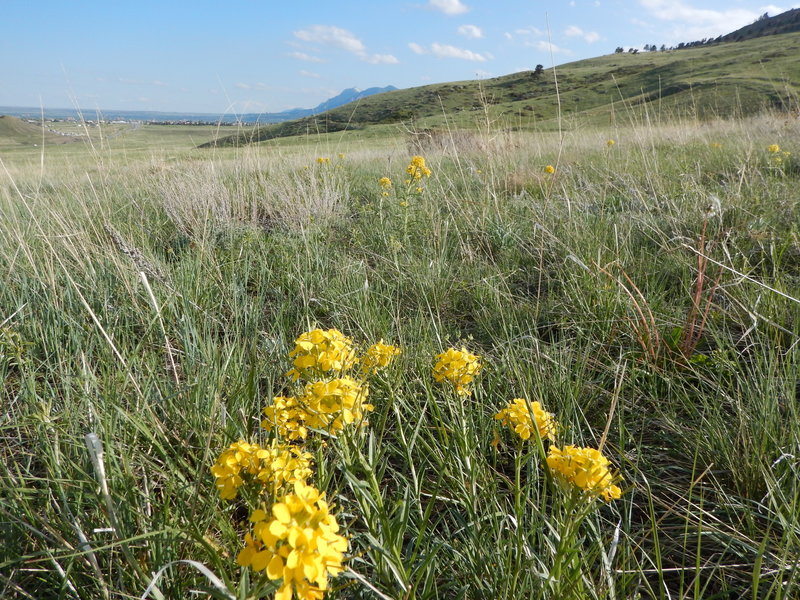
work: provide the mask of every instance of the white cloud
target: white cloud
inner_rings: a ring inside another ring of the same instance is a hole
[[[565,30],[564,34],[569,37],[580,37],[590,44],[600,39],[600,35],[595,32],[585,32],[580,28],[576,26],[572,25]]]
[[[449,45],[445,45],[437,43],[433,43],[430,50],[432,54],[438,58],[455,58],[472,61],[483,62],[487,60],[487,57],[469,50],[459,48]]]
[[[568,49],[562,48],[550,42],[544,40],[540,40],[531,45],[541,51],[556,54],[571,54],[572,52]]]
[[[362,54],[366,52],[364,44],[350,31],[335,26],[321,25],[314,25],[307,29],[299,30],[294,32],[295,37],[304,41],[318,43],[333,46],[355,54]]]
[[[310,55],[306,53],[298,51],[296,51],[288,54],[289,57],[309,62],[318,63],[322,63],[327,62],[326,60],[316,56]]]
[[[238,82],[233,85],[237,88],[244,90],[250,90],[252,86],[246,83],[240,82]]]
[[[306,77],[318,79],[321,78],[321,75],[317,73],[304,70],[297,71],[299,75]]]
[[[413,42],[408,44],[409,48],[415,53],[420,55],[429,53],[438,58],[454,58],[478,62],[484,62],[489,59],[494,58],[489,54],[483,55],[469,50],[456,47],[449,45],[440,44],[435,42],[428,48],[423,47]]]
[[[466,37],[474,39],[483,38],[483,34],[482,30],[478,26],[466,24],[458,27],[458,33]]]
[[[639,0],[639,4],[645,8],[652,16],[662,21],[672,24],[672,29],[665,34],[671,36],[671,42],[692,41],[706,37],[714,37],[728,33],[753,22],[763,13],[777,14],[788,10],[773,5],[763,6],[757,10],[751,10],[739,8],[730,8],[722,10],[715,10],[695,7],[684,0]]]
[[[469,7],[465,6],[460,0],[429,0],[429,7],[442,12],[448,15],[456,15],[465,13],[469,11]]]
[[[518,28],[510,32],[505,32],[504,35],[507,40],[512,41],[516,38],[520,37],[523,38],[534,37],[538,37],[545,36],[546,32],[541,30],[536,27],[530,26],[532,27]]]
[[[400,62],[395,56],[391,55],[377,54],[366,56],[361,56],[362,60],[371,64],[397,64]]]
[[[386,54],[369,54],[363,42],[351,32],[345,29],[328,25],[314,25],[306,29],[295,31],[294,36],[303,41],[325,45],[341,49],[353,54],[362,60],[371,64],[396,64],[400,61],[394,56]],[[314,62],[325,62],[302,52],[294,52],[289,55],[304,60],[310,60]]]

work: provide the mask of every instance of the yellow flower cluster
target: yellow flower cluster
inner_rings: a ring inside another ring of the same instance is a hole
[[[262,427],[276,430],[281,436],[293,441],[306,439],[309,428],[323,430],[334,435],[343,429],[344,425],[362,421],[365,411],[373,411],[373,406],[365,402],[368,395],[368,387],[349,377],[344,377],[325,381],[310,382],[305,387],[304,394],[299,397],[275,397],[272,404],[264,409],[265,419],[261,422]]]
[[[609,470],[610,462],[599,450],[568,445],[560,449],[555,444],[558,425],[553,414],[545,411],[539,402],[531,402],[523,398],[514,398],[493,417],[510,428],[523,440],[529,440],[536,431],[539,438],[550,443],[546,463],[549,469],[558,480],[582,490],[591,498],[601,497],[607,501],[620,498],[621,494],[620,488],[614,484],[619,478]],[[499,437],[491,444],[496,448]]]
[[[767,147],[768,152],[775,154],[779,153],[781,150],[780,146],[777,144],[773,144]]]
[[[293,368],[286,374],[296,381],[302,376],[315,377],[329,372],[340,373],[350,369],[357,363],[356,351],[353,341],[336,329],[330,329],[326,331],[318,328],[304,333],[295,340],[295,348],[289,353],[289,357],[293,359]]]
[[[378,181],[378,183],[382,188],[387,189],[391,188],[392,186],[392,182],[390,178],[388,177],[381,177]]]
[[[430,169],[426,165],[424,157],[416,155],[411,158],[410,163],[406,169],[406,171],[413,179],[418,180],[424,176],[426,177],[430,177],[432,173]]]
[[[330,158],[328,157],[319,157],[315,160],[319,164],[326,164],[330,163]]]
[[[371,373],[388,366],[396,356],[400,355],[401,351],[398,347],[389,344],[385,344],[382,338],[380,341],[370,346],[367,350],[365,354],[361,359],[361,366],[363,371],[367,373]]]
[[[367,376],[389,365],[401,350],[381,341],[369,347],[360,360],[352,340],[336,329],[315,329],[301,334],[295,341],[295,347],[289,354],[293,367],[287,374],[294,380],[306,379],[303,390],[298,396],[277,396],[264,410],[263,427],[271,430],[278,438],[267,448],[241,441],[233,444],[221,454],[212,468],[222,498],[235,499],[240,487],[248,482],[257,482],[270,491],[270,517],[265,507],[253,511],[250,518],[254,524],[252,532],[245,535],[245,547],[238,555],[237,564],[265,572],[270,580],[283,580],[275,596],[276,600],[290,600],[295,596],[304,599],[322,600],[328,585],[328,577],[342,572],[343,553],[348,550],[348,540],[338,534],[338,526],[322,493],[306,481],[311,478],[311,455],[302,449],[310,430],[322,430],[334,435],[350,424],[364,424],[364,413],[374,410],[368,399]],[[361,362],[360,379],[346,376]],[[293,494],[285,490],[288,484],[293,485]]]
[[[557,425],[553,414],[544,411],[538,401],[530,403],[524,398],[515,398],[504,408],[496,414],[494,418],[511,428],[524,440],[528,440],[531,436],[533,431],[538,431],[538,435],[543,439],[554,441]]]
[[[256,571],[265,571],[270,580],[283,580],[275,596],[275,600],[291,600],[294,593],[298,598],[320,600],[327,589],[329,576],[336,576],[343,570],[342,559],[348,548],[348,540],[337,533],[339,528],[334,516],[330,514],[324,493],[301,481],[296,481],[292,493],[287,494],[271,507],[271,515],[260,509],[254,511],[249,519],[254,523],[253,534],[245,536],[245,548],[238,554],[237,561],[240,566],[249,566]]]
[[[239,488],[248,481],[258,482],[276,495],[283,485],[297,481],[304,481],[312,475],[311,467],[312,461],[311,455],[298,448],[274,440],[270,446],[263,448],[259,445],[241,441],[231,444],[217,459],[211,470],[216,479],[216,486],[222,499],[229,500],[235,499]]]
[[[551,165],[548,164],[544,169],[545,173],[550,174],[556,173],[555,172],[555,167]]]
[[[308,434],[308,429],[305,424],[307,413],[300,398],[292,396],[287,397],[277,396],[272,399],[272,404],[264,408],[265,419],[261,421],[261,426],[266,429],[273,430],[282,438],[292,441],[305,440]]]
[[[457,393],[462,396],[467,396],[471,394],[471,383],[482,367],[479,357],[470,353],[464,348],[458,350],[451,348],[435,357],[437,362],[433,368],[433,377],[438,382],[448,381],[454,385]]]
[[[341,430],[344,425],[360,421],[363,417],[364,411],[373,411],[373,406],[365,402],[368,395],[368,387],[347,376],[329,381],[321,381],[310,383],[306,386],[305,393],[302,399],[308,413],[306,423],[312,428],[324,430],[334,434]]]
[[[261,424],[264,428],[274,430],[283,438],[294,441],[307,439],[309,428],[326,431],[331,434],[337,434],[346,425],[356,422],[361,423],[365,412],[373,410],[373,406],[367,403],[368,389],[366,384],[344,375],[361,361],[362,365],[361,373],[365,376],[389,365],[396,355],[400,355],[400,349],[381,341],[369,347],[364,356],[359,359],[353,341],[335,329],[324,330],[315,329],[304,333],[295,341],[295,347],[289,354],[295,367],[286,374],[295,380],[317,376],[332,372],[343,376],[334,379],[314,381],[306,384],[302,396],[274,397],[272,404],[264,409],[265,418]]]
[[[565,445],[563,450],[551,445],[546,461],[548,466],[557,477],[583,490],[591,496],[601,496],[607,501],[620,498],[621,494],[620,488],[612,483],[616,478],[609,470],[610,461],[596,449]]]

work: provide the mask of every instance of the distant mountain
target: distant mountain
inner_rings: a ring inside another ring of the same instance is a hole
[[[349,88],[344,90],[340,94],[321,103],[313,109],[311,114],[316,114],[327,111],[360,99],[377,94],[397,90],[395,86],[390,85],[382,88],[376,87],[372,87],[365,90],[360,90],[356,88]]]
[[[357,100],[381,93],[398,90],[395,86],[390,85],[382,88],[372,87],[362,91],[357,88],[349,88],[344,90],[336,96],[324,101],[315,107],[310,109],[295,108],[277,113],[268,113],[261,115],[260,121],[276,123],[291,120],[297,119],[322,113]]]
[[[315,115],[379,93],[397,90],[394,86],[390,85],[382,88],[374,87],[363,90],[352,88],[346,89],[336,96],[324,101],[312,109],[297,108],[275,113],[220,114],[208,113],[188,113],[145,111],[108,110],[46,109],[31,107],[0,107],[0,115],[9,115],[24,119],[44,119],[104,120],[109,121],[114,120],[137,121],[160,123],[218,123],[222,124],[251,123],[278,123]]]

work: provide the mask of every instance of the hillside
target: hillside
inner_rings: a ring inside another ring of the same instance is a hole
[[[552,128],[559,111],[577,126],[594,121],[606,122],[620,109],[633,109],[633,115],[648,110],[660,117],[689,116],[700,118],[754,113],[770,108],[786,110],[797,108],[800,89],[800,32],[664,52],[617,53],[565,64],[538,74],[527,71],[480,81],[464,81],[429,85],[378,94],[315,116],[258,128],[246,134],[229,136],[203,145],[239,145],[281,137],[359,129],[379,124],[413,122],[416,127],[454,126],[474,127],[491,119],[516,128]]]
[[[69,143],[81,140],[83,136],[69,136],[61,134],[45,129],[43,134],[42,126],[11,116],[0,116],[0,147],[31,146],[41,144],[62,144]]]
[[[764,16],[753,23],[721,37],[717,41],[727,42],[730,41],[742,41],[770,35],[775,35],[800,31],[800,9],[792,9],[788,11],[772,17]]]

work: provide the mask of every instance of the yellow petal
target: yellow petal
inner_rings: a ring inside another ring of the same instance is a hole
[[[282,560],[279,555],[274,555],[267,567],[267,575],[270,580],[276,580],[281,578],[283,572],[284,564]]]
[[[284,524],[288,524],[291,520],[291,513],[289,509],[286,504],[282,503],[277,503],[272,506],[272,512],[275,517],[279,521]]]
[[[255,554],[252,559],[251,566],[254,570],[259,571],[263,570],[266,568],[272,554],[269,550],[265,550]]]
[[[275,596],[275,600],[292,600],[292,587],[290,581],[286,581],[282,587],[278,589]]]

